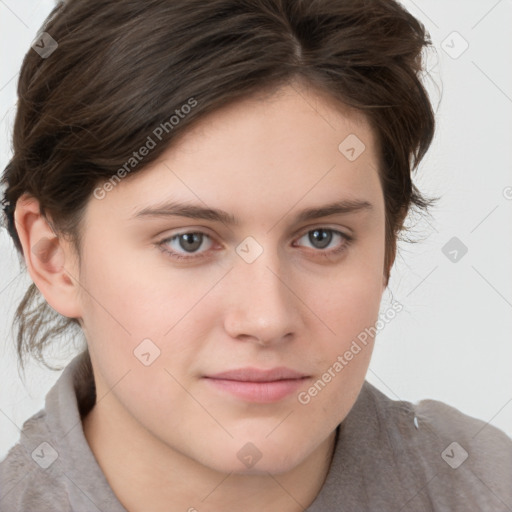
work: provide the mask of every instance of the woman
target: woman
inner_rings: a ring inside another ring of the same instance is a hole
[[[421,51],[431,43],[423,26],[395,1],[212,0],[146,1],[71,0],[56,7],[22,66],[14,134],[14,155],[5,172],[5,209],[9,230],[34,282],[17,311],[19,355],[37,353],[68,327],[84,335],[87,348],[71,362],[47,396],[45,409],[27,421],[19,443],[10,450],[0,469],[0,508],[7,511],[48,510],[160,511],[503,510],[512,506],[512,442],[503,432],[442,403],[429,400],[416,405],[390,400],[365,380],[373,347],[382,294],[387,286],[403,221],[412,206],[426,211],[430,203],[411,182],[411,174],[426,153],[434,133],[434,113],[419,76],[422,71]]]

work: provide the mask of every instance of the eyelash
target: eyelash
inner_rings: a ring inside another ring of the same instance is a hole
[[[354,237],[337,230],[330,228],[322,227],[318,227],[309,230],[300,235],[299,239],[312,232],[319,230],[330,232],[339,235],[344,239],[344,243],[339,248],[330,250],[316,249],[312,249],[322,258],[330,258],[339,254],[346,250],[355,239]],[[191,261],[207,257],[205,256],[184,256],[176,251],[171,251],[166,247],[168,243],[186,234],[200,234],[212,239],[209,235],[200,231],[183,231],[166,238],[156,243],[159,249],[161,250],[169,256],[174,259],[182,261]]]

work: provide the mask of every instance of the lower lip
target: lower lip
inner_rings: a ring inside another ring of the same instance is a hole
[[[263,382],[250,382],[210,378],[206,378],[207,381],[218,389],[228,392],[246,401],[264,403],[269,403],[281,400],[295,391],[304,384],[306,378]]]

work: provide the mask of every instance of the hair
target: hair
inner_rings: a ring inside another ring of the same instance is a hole
[[[136,0],[68,0],[55,6],[37,36],[55,40],[53,53],[44,55],[32,48],[25,54],[18,81],[18,102],[13,131],[13,155],[4,172],[6,226],[21,257],[23,253],[14,222],[14,211],[18,198],[26,192],[39,200],[41,212],[59,236],[68,236],[79,254],[82,238],[81,223],[86,205],[102,184],[142,170],[204,116],[233,102],[298,81],[314,87],[349,108],[362,113],[375,133],[380,155],[379,176],[385,200],[385,274],[388,281],[390,264],[395,260],[397,238],[405,230],[404,220],[411,207],[426,212],[437,199],[426,199],[411,181],[411,172],[418,167],[434,136],[435,118],[423,81],[423,50],[432,45],[428,32],[421,23],[395,0]],[[30,354],[50,368],[41,353],[52,339],[79,325],[78,319],[64,317],[51,309],[32,282],[15,313],[18,364],[23,368],[24,355]],[[148,143],[148,136],[158,141],[139,164],[131,160],[134,151]]]

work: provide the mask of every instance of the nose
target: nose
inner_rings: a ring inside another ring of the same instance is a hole
[[[225,284],[227,297],[224,323],[226,332],[234,339],[250,341],[266,346],[288,342],[294,337],[301,328],[302,323],[301,312],[301,301],[294,291],[294,281],[291,270],[285,271],[285,266],[280,264],[276,251],[266,248],[260,256],[250,264],[241,258],[235,261],[235,266],[228,276]]]

